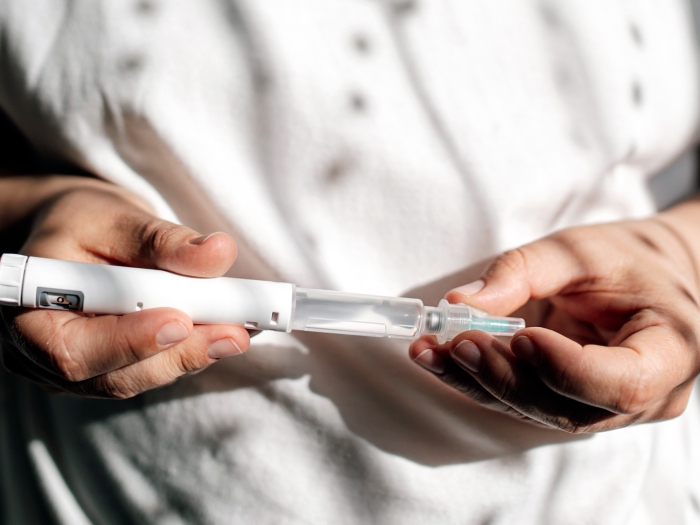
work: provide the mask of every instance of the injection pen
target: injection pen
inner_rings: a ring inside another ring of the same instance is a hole
[[[437,307],[424,306],[420,299],[376,296],[300,288],[292,284],[222,277],[216,278],[192,278],[158,270],[76,262],[3,253],[0,259],[0,305],[55,309],[96,314],[123,314],[158,307],[172,307],[187,313],[195,324],[232,324],[251,329],[287,332],[294,330],[414,340],[422,335],[434,335],[442,343],[467,330],[480,330],[494,335],[511,336],[526,325],[523,319],[491,316],[471,306],[450,304],[443,298]]]

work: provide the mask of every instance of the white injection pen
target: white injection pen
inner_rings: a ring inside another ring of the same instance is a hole
[[[526,326],[523,319],[491,316],[471,306],[450,304],[444,298],[437,307],[427,307],[418,299],[376,296],[300,288],[292,284],[221,277],[217,278],[193,278],[157,270],[75,262],[3,253],[0,259],[0,305],[55,309],[97,314],[124,314],[150,308],[171,307],[187,313],[195,324],[232,324],[251,329],[287,332],[294,330],[404,339],[415,339],[424,334],[435,335],[440,344],[467,330],[479,330],[495,335],[510,336]]]

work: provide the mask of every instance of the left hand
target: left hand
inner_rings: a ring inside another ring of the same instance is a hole
[[[599,431],[676,417],[684,411],[700,368],[700,312],[696,261],[688,242],[671,218],[659,217],[650,220],[571,228],[506,253],[495,260],[480,280],[449,292],[445,297],[452,303],[464,302],[496,315],[507,315],[524,306],[544,305],[538,319],[529,319],[528,325],[536,325],[516,333],[509,345],[478,331],[465,332],[441,347],[428,336],[411,344],[410,357],[447,383],[485,405],[531,421],[575,433]]]

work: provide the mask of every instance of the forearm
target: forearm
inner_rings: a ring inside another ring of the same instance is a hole
[[[138,196],[118,186],[99,179],[82,176],[58,175],[30,175],[14,176],[0,174],[0,250],[2,246],[2,240],[15,225],[31,220],[36,213],[54,199],[67,192],[79,190],[98,191],[114,193],[141,208],[152,213],[150,206]]]

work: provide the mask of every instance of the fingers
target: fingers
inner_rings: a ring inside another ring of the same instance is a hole
[[[159,219],[143,208],[113,192],[94,189],[83,189],[64,196],[47,211],[25,246],[22,252],[33,255],[69,259],[85,259],[110,263],[118,262],[125,265],[161,269],[185,275],[200,277],[214,277],[222,275],[232,266],[237,254],[237,248],[232,238],[224,233],[203,235],[189,228]]]
[[[436,337],[431,336],[424,336],[413,342],[409,348],[409,357],[417,364],[437,375],[443,374],[445,370],[446,364],[445,360],[442,355],[434,350],[437,345]]]
[[[588,405],[553,391],[542,380],[535,369],[527,363],[515,357],[508,346],[481,332],[467,332],[454,339],[448,350],[449,356],[495,398],[523,414],[546,425],[575,433],[590,431],[616,417],[616,415],[605,409]]]
[[[121,241],[120,249],[111,251],[110,256],[120,261],[134,266],[151,267],[185,275],[199,277],[216,277],[225,274],[234,263],[237,253],[237,246],[231,237],[223,233],[217,233],[202,235],[188,228],[155,218],[143,222],[135,218],[131,224],[116,227],[113,233],[117,242]],[[135,239],[129,244],[128,239]]]
[[[249,349],[249,338],[244,328],[226,325],[201,325],[195,327],[188,339],[145,360],[71,386],[72,391],[81,395],[125,399],[154,388],[168,384],[188,373],[204,368],[222,358],[241,354]]]
[[[184,313],[170,309],[155,309],[122,316],[80,317],[68,312],[46,311],[32,312],[18,316],[16,321],[23,329],[30,325],[52,325],[44,347],[37,348],[43,341],[25,339],[17,345],[23,352],[4,344],[3,359],[7,368],[44,385],[50,385],[60,390],[93,397],[122,398],[131,397],[146,390],[168,384],[184,374],[207,366],[222,358],[240,354],[249,348],[250,340],[245,328],[227,325],[205,325],[193,327]],[[38,319],[33,314],[49,314]]]
[[[521,331],[511,344],[513,354],[523,361],[532,365],[540,378],[553,391],[573,399],[620,414],[639,414],[668,395],[672,390],[694,374],[694,365],[685,343],[669,325],[661,323],[648,326],[631,334],[617,346],[581,345],[555,332],[540,328],[532,328]]]
[[[451,302],[464,302],[497,315],[507,315],[533,299],[547,299],[552,308],[542,320],[544,326],[556,329],[528,328],[516,334],[509,347],[484,334],[473,332],[459,335],[441,356],[444,369],[450,359],[457,363],[494,397],[530,417],[574,431],[611,428],[635,422],[674,417],[684,408],[687,398],[680,394],[698,373],[697,307],[692,290],[668,253],[675,253],[647,235],[646,226],[632,223],[569,229],[507,253],[496,259],[480,280],[450,291],[445,297]]]
[[[506,345],[487,335],[479,332],[467,332],[446,345],[432,348],[443,364],[442,372],[436,375],[448,385],[467,395],[484,406],[533,423],[577,433],[599,429],[617,416],[599,408],[586,405],[552,392],[539,378],[531,367],[515,358]],[[416,363],[431,371],[421,363],[420,356],[430,351],[430,342],[415,342],[410,352]],[[472,348],[478,343],[477,349]],[[421,351],[424,346],[429,347]]]
[[[531,244],[506,252],[494,261],[480,280],[450,291],[445,295],[449,302],[470,304],[486,311],[493,315],[508,315],[523,305],[530,299],[537,299],[549,297],[558,293],[570,284],[586,277],[587,271],[570,249],[553,237],[549,237]]]
[[[13,367],[43,383],[50,383],[66,391],[90,395],[128,397],[144,390],[167,383],[187,371],[198,369],[222,357],[239,353],[249,347],[249,336],[243,328],[229,326],[193,327],[191,321],[184,313],[171,309],[150,309],[122,316],[105,316],[91,317],[68,312],[44,310],[11,314],[14,318],[4,323],[5,331],[20,350],[5,360]],[[22,251],[30,255],[159,269],[196,277],[216,277],[226,273],[235,260],[238,251],[232,238],[222,233],[203,235],[189,228],[156,218],[137,198],[101,182],[60,193],[45,205],[37,216],[34,228]],[[178,350],[159,357],[175,346]]]
[[[684,411],[693,384],[694,364],[681,356],[688,353],[682,346],[675,330],[663,323],[647,325],[643,330],[634,331],[616,347],[578,344],[557,333],[540,328],[524,329],[511,341],[511,348],[485,333],[474,331],[462,334],[446,345],[440,346],[426,338],[413,343],[409,353],[415,362],[435,374],[446,383],[486,406],[503,411],[502,404],[511,407],[515,415],[520,414],[550,426],[576,433],[606,430],[644,421],[654,421],[676,417]],[[631,323],[633,331],[635,322],[649,322],[634,319]],[[456,364],[462,371],[455,371]]]
[[[148,358],[186,339],[192,331],[192,322],[186,314],[174,309],[160,308],[118,316],[109,315],[93,317],[85,317],[74,313],[51,310],[40,310],[25,312],[16,317],[15,324],[17,330],[32,348],[26,355],[37,364],[70,382],[82,381]]]
[[[430,335],[419,339],[412,343],[409,349],[409,355],[414,362],[435,375],[447,385],[461,392],[485,407],[497,411],[507,413],[520,419],[525,419],[526,416],[498,399],[485,389],[478,381],[446,355],[449,351],[447,346],[443,346],[438,349],[436,339]]]
[[[581,432],[626,425],[636,421],[674,417],[681,412],[687,400],[681,394],[688,382],[684,378],[693,377],[692,365],[682,359],[677,337],[672,329],[661,324],[649,326],[631,335],[616,347],[589,345],[583,346],[549,330],[534,328],[521,331],[508,346],[481,332],[467,332],[454,339],[441,357],[444,363],[449,357],[467,372],[495,398],[534,419],[572,432]]]

